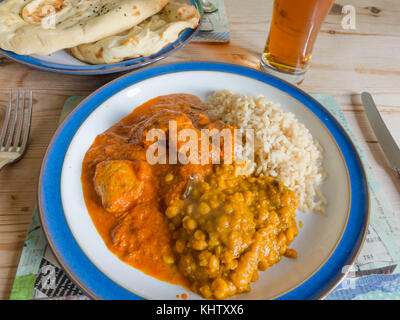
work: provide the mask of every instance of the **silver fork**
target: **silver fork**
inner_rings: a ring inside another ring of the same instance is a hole
[[[7,165],[16,162],[23,157],[28,141],[30,130],[32,114],[32,91],[27,92],[18,90],[16,95],[14,107],[12,102],[13,96],[12,90],[10,90],[8,105],[0,138],[0,169]],[[27,108],[26,105],[27,97],[29,101]]]

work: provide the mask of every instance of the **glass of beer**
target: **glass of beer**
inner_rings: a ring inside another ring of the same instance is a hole
[[[290,82],[298,84],[302,82],[309,65],[312,53],[313,46],[322,24],[325,18],[333,4],[335,0],[274,0],[274,7],[269,36],[262,57],[260,66],[260,70],[274,75]]]

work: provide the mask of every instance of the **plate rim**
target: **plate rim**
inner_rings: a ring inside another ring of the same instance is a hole
[[[47,71],[64,74],[81,75],[94,75],[116,73],[143,67],[156,62],[165,58],[187,45],[199,31],[203,18],[203,10],[199,0],[188,0],[190,5],[194,5],[200,14],[200,19],[198,25],[193,29],[188,28],[181,34],[177,40],[171,43],[152,55],[147,57],[141,57],[130,59],[117,63],[97,65],[68,65],[52,62],[44,61],[28,55],[21,55],[0,48],[0,54],[9,59],[20,64],[39,70]],[[1,3],[4,0],[0,0]]]
[[[353,191],[353,181],[363,189],[356,203],[356,210],[361,205],[363,219],[357,222],[360,224],[357,235],[350,245],[343,243],[345,234],[349,232],[349,223],[344,229],[342,238],[338,240],[338,244],[329,257],[312,276],[305,280],[290,291],[276,298],[279,299],[298,299],[302,296],[308,299],[321,299],[328,295],[340,282],[346,274],[341,269],[338,273],[334,271],[334,280],[331,280],[323,286],[319,286],[318,290],[323,292],[316,292],[304,290],[306,285],[311,281],[316,282],[314,278],[320,274],[327,265],[343,246],[351,247],[342,257],[347,263],[341,263],[340,267],[353,264],[359,253],[365,238],[369,223],[370,209],[370,198],[366,172],[363,163],[353,142],[344,128],[330,113],[323,105],[302,90],[285,81],[253,69],[233,64],[210,62],[183,62],[151,67],[137,72],[132,72],[122,76],[102,86],[80,102],[61,124],[54,134],[44,156],[40,172],[38,193],[40,218],[44,232],[49,244],[57,259],[72,279],[90,296],[96,299],[104,297],[104,292],[95,292],[96,288],[89,289],[87,281],[84,285],[81,274],[79,279],[70,268],[71,262],[64,261],[57,252],[57,248],[62,250],[62,243],[54,239],[54,233],[51,237],[46,221],[49,222],[48,211],[43,207],[44,203],[42,197],[46,196],[43,192],[44,175],[49,156],[57,139],[72,117],[77,117],[78,112],[87,109],[82,120],[72,134],[69,140],[64,142],[66,152],[76,132],[89,115],[102,103],[109,98],[129,86],[160,75],[191,71],[212,71],[223,72],[248,77],[265,83],[288,94],[309,109],[322,123],[330,133],[339,147],[345,161],[347,171],[350,177],[350,190]],[[70,234],[75,248],[88,260],[82,264],[96,270],[99,277],[120,294],[119,298],[111,295],[113,299],[141,299],[143,298],[115,283],[93,264],[80,248],[74,237]],[[304,101],[312,104],[320,112],[332,120],[334,128],[344,141],[339,144],[336,137],[328,127],[326,122],[321,119]],[[61,164],[58,180],[58,193],[60,193],[60,186],[61,172],[65,157],[65,153],[58,157]],[[348,157],[353,163],[351,167],[355,165],[358,173],[352,173],[347,162]],[[347,147],[350,155],[345,156],[341,148],[343,143],[347,143]],[[352,201],[348,217],[349,221],[354,210]],[[352,179],[352,174],[359,175],[360,181]],[[89,104],[96,99],[101,100],[90,106]],[[61,214],[64,214],[61,202]],[[71,233],[67,223],[67,232]],[[101,285],[98,280],[94,285]],[[298,294],[303,289],[303,293]],[[110,91],[105,94],[104,91]]]

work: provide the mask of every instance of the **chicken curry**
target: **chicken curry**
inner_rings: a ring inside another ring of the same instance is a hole
[[[273,178],[237,174],[238,164],[191,164],[148,163],[146,156],[150,143],[146,138],[149,130],[156,128],[168,133],[170,120],[176,121],[178,130],[190,128],[200,135],[202,129],[233,129],[218,120],[212,119],[207,113],[207,108],[198,97],[186,94],[172,94],[153,99],[145,103],[96,138],[83,160],[81,177],[84,197],[88,211],[98,231],[108,248],[124,262],[158,279],[183,286],[207,298],[223,299],[238,293],[250,291],[250,282],[258,280],[258,270],[265,270],[279,261],[283,255],[295,259],[297,253],[288,247],[298,232],[295,219],[297,204],[295,193]],[[169,141],[164,141],[164,145],[168,146]]]

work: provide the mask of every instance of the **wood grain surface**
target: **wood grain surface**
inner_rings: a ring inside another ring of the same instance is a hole
[[[400,179],[390,167],[369,125],[361,104],[360,95],[361,91],[369,91],[373,96],[387,125],[398,143],[400,142],[400,1],[396,0],[339,0],[335,8],[327,18],[315,45],[311,68],[300,88],[310,93],[323,93],[333,95],[339,102],[358,140],[381,183],[395,212],[400,215]],[[63,103],[70,95],[86,95],[121,74],[89,76],[63,75],[31,69],[0,57],[0,127],[4,117],[9,88],[24,88],[34,91],[34,104],[33,119],[29,146],[26,154],[22,160],[0,171],[0,299],[8,299],[33,208],[36,204],[37,183],[41,162],[47,146],[55,130]],[[217,61],[234,63],[257,68],[266,39],[272,12],[273,0],[225,0],[230,24],[231,40],[230,44],[190,44],[157,64],[186,61]],[[356,30],[344,30],[341,25],[342,16],[340,5],[354,5],[356,9]]]

